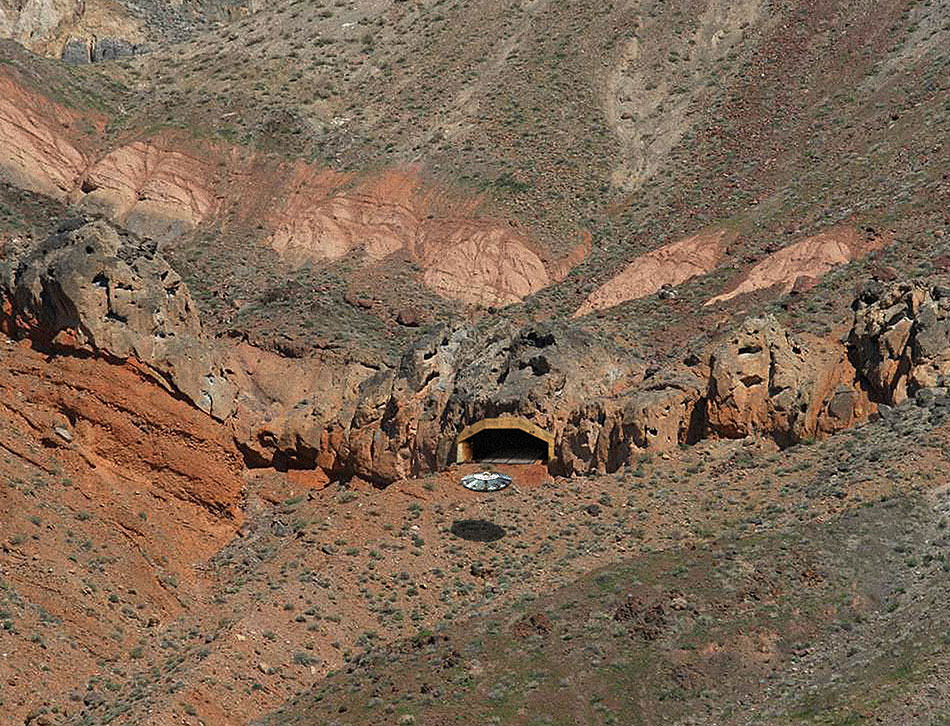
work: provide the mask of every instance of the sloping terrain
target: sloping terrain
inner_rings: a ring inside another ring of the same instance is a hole
[[[673,288],[695,277],[714,272],[727,246],[728,231],[724,229],[713,229],[707,232],[694,235],[636,257],[624,270],[593,292],[575,313],[575,318],[594,311],[610,308],[627,301],[651,296],[662,290]]]
[[[232,726],[325,723],[944,723],[950,706],[945,639],[947,467],[950,384],[950,8],[949,0],[640,0],[622,3],[587,0],[283,0],[261,2],[0,1],[0,190],[0,722],[21,726],[122,724]],[[509,468],[515,486],[487,497],[457,485],[477,464],[454,465],[458,434],[481,420],[516,417],[554,440],[551,460]]]
[[[701,304],[734,290],[762,257],[845,224],[893,242],[885,250],[837,268],[807,258],[795,263],[810,277],[830,276],[827,289],[849,284],[875,263],[909,272],[944,252],[934,235],[945,231],[946,145],[929,142],[946,135],[945,4],[778,4],[765,13],[757,3],[661,4],[594,12],[583,4],[536,3],[509,11],[486,5],[346,4],[323,9],[277,3],[187,44],[77,71],[86,83],[124,87],[124,98],[111,98],[110,142],[92,155],[105,160],[89,202],[105,196],[128,223],[130,193],[142,194],[141,210],[156,206],[174,220],[206,221],[210,197],[228,202],[213,215],[214,254],[208,254],[208,236],[198,231],[175,238],[176,262],[212,323],[270,347],[287,338],[297,350],[354,337],[379,349],[405,333],[395,320],[407,295],[418,296],[431,321],[460,311],[439,301],[441,295],[489,307],[529,299],[508,315],[546,317],[572,313],[622,266],[717,223],[738,233],[721,259],[681,285],[679,305],[625,304],[581,324],[602,334],[665,344],[653,334],[660,323],[676,331],[675,345],[723,317]],[[110,193],[118,154],[139,153],[158,129],[174,129],[174,151],[237,176],[226,188],[203,181],[172,214],[161,197],[162,182],[123,181]],[[389,187],[385,173],[324,199],[334,173],[420,169],[425,186],[464,201],[485,198],[487,217],[500,223],[484,238],[466,222],[452,232],[426,204],[406,216],[401,194],[366,212],[366,191]],[[301,173],[281,164],[258,164],[226,150],[236,140],[242,148],[313,161],[306,184],[290,195],[271,180]],[[336,315],[316,315],[309,329],[290,313],[327,296],[340,305]],[[369,268],[347,254],[358,238],[385,259]],[[250,246],[262,263],[237,276],[235,261]],[[274,297],[282,302],[280,314],[262,315],[256,308]],[[590,256],[570,255],[587,233],[593,235]],[[449,250],[420,243],[426,238],[449,239],[461,235]],[[133,213],[131,223],[154,235],[162,229]],[[287,268],[267,253],[274,245],[290,254]],[[770,300],[788,287],[783,283],[754,294]],[[284,204],[310,213],[287,216]],[[465,52],[446,56],[463,39]],[[621,169],[656,169],[653,175]],[[614,69],[606,88],[603,69]]]
[[[204,589],[196,569],[230,540],[242,521],[240,459],[232,442],[205,415],[183,402],[174,400],[135,371],[92,359],[67,359],[52,367],[42,356],[6,338],[2,344],[0,424],[0,526],[0,566],[4,686],[0,693],[5,723],[23,723],[46,706],[67,704],[67,693],[89,677],[96,681],[109,677],[101,663],[119,664],[138,655],[149,641],[158,639],[156,627],[185,613]]]
[[[261,723],[280,725],[373,723],[388,719],[401,723],[526,723],[827,724],[832,723],[943,724],[950,692],[946,676],[946,489],[924,495],[900,496],[853,511],[820,526],[797,526],[784,531],[643,556],[603,568],[551,595],[526,599],[513,609],[489,610],[463,626],[421,633],[398,648],[369,653]]]
[[[12,391],[5,412],[19,426],[17,439],[5,438],[4,476],[16,484],[4,489],[3,612],[3,651],[11,654],[3,704],[19,719],[42,712],[53,723],[166,722],[241,724],[312,685],[319,690],[325,673],[351,668],[363,647],[379,648],[425,629],[508,608],[562,584],[584,591],[588,584],[569,585],[593,569],[644,552],[660,550],[658,571],[678,570],[676,587],[694,604],[706,577],[694,579],[677,565],[728,532],[743,537],[809,525],[811,537],[841,538],[821,523],[884,497],[933,497],[946,461],[947,397],[903,405],[877,422],[820,443],[781,451],[755,440],[710,442],[672,455],[646,456],[616,476],[585,479],[551,478],[542,470],[515,470],[516,488],[491,498],[458,488],[455,472],[377,489],[353,479],[343,488],[302,472],[246,472],[240,519],[228,514],[229,501],[209,502],[195,485],[178,485],[176,471],[207,462],[201,473],[222,495],[233,478],[233,454],[209,459],[213,438],[191,437],[189,449],[201,446],[203,458],[171,447],[156,408],[140,408],[143,418],[125,432],[87,403],[57,420],[57,401],[69,393],[41,357],[10,345],[5,359],[31,404],[20,404]],[[894,565],[912,558],[938,568],[937,551],[913,544],[931,536],[925,527],[900,506],[884,509],[869,531],[901,531],[885,546]],[[864,558],[862,545],[846,552],[850,565],[815,565],[825,579],[879,569],[879,558]],[[156,390],[144,397],[132,372],[117,378],[130,393],[178,411],[185,405]],[[359,697],[360,708],[346,704],[356,722],[375,722],[381,714],[360,710],[373,699]],[[759,569],[783,562],[767,548],[747,556]],[[36,677],[48,685],[40,701],[22,687]],[[59,360],[69,376],[90,362]],[[330,714],[319,706],[305,717],[321,724]],[[116,391],[102,388],[99,401],[119,401]],[[116,456],[123,451],[137,451],[135,466]],[[80,620],[91,612],[105,613],[93,624]],[[432,684],[445,695],[465,690]],[[72,610],[72,602],[89,602],[86,610]],[[786,583],[785,599],[799,596]],[[900,588],[903,575],[886,587]]]

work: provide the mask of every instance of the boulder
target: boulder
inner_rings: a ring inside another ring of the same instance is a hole
[[[411,306],[400,310],[397,315],[397,324],[407,327],[416,327],[420,326],[422,318],[418,308]]]
[[[202,337],[197,310],[182,280],[161,255],[147,245],[119,232],[106,222],[79,220],[66,224],[58,234],[8,268],[5,276],[10,318],[5,327],[20,335],[26,335],[49,349],[83,350],[142,366],[162,384],[185,396],[203,411],[222,421],[234,412],[235,389],[219,361],[221,357],[216,347]]]
[[[800,427],[803,413],[808,409],[811,367],[806,359],[807,351],[771,316],[747,319],[733,337],[712,352],[707,393],[707,419],[709,431],[727,438],[737,438],[780,430],[784,433],[790,433]]]

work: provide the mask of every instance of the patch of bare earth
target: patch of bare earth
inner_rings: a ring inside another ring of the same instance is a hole
[[[793,290],[804,291],[815,285],[827,272],[884,246],[887,241],[873,233],[862,231],[850,225],[841,225],[827,230],[784,248],[770,255],[750,269],[743,279],[730,291],[710,299],[705,305],[726,302],[741,295],[776,287],[786,294]]]
[[[696,276],[707,274],[715,269],[727,245],[734,234],[723,228],[704,231],[639,256],[629,263],[625,269],[591,294],[573,315],[579,317],[594,311],[610,308],[630,300],[642,298],[656,293],[666,286],[676,286]]]

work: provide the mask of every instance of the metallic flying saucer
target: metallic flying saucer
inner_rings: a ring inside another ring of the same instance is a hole
[[[485,492],[494,492],[505,488],[512,483],[512,478],[502,474],[487,471],[463,476],[461,482],[462,486],[472,491]]]

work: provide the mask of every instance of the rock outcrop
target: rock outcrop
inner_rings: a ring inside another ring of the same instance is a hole
[[[554,440],[553,470],[567,475],[615,471],[645,449],[661,450],[710,438],[768,437],[785,446],[838,431],[867,419],[876,408],[871,398],[893,404],[950,372],[950,296],[943,288],[901,284],[867,289],[855,304],[855,321],[846,343],[789,332],[770,316],[747,319],[735,333],[703,353],[658,370],[564,323],[534,324],[521,329],[504,322],[486,330],[466,324],[440,327],[411,345],[395,369],[374,369],[351,361],[288,360],[244,344],[228,346],[204,337],[195,307],[182,280],[149,242],[117,230],[106,221],[78,218],[37,248],[19,251],[9,246],[2,261],[4,301],[0,323],[7,334],[30,337],[41,350],[88,353],[135,368],[216,419],[227,422],[248,464],[293,468],[320,468],[331,477],[359,476],[382,485],[447,467],[454,461],[457,435],[470,424],[507,415],[524,419],[550,433]]]
[[[10,264],[5,260],[4,280],[8,302],[4,327],[14,336],[25,335],[52,349],[86,350],[109,358],[140,363],[168,387],[192,401],[197,407],[222,421],[233,413],[235,392],[219,362],[220,355],[215,346],[202,337],[198,313],[180,277],[153,248],[121,235],[108,223],[78,219],[37,249]]]
[[[469,325],[446,326],[415,341],[396,368],[375,371],[358,364],[329,365],[319,360],[293,361],[243,345],[227,347],[203,337],[197,311],[182,280],[149,242],[118,231],[107,222],[79,218],[39,247],[4,258],[4,329],[51,350],[82,351],[135,366],[216,419],[228,421],[249,464],[322,469],[330,476],[357,475],[383,485],[443,468],[454,460],[457,435],[466,427],[482,419],[511,415],[526,419],[554,435],[555,455],[551,468],[565,474],[614,471],[642,450],[668,448],[709,438],[770,437],[783,446],[837,431],[866,419],[875,409],[868,395],[893,404],[950,372],[950,297],[943,288],[901,284],[867,289],[855,304],[855,322],[846,345],[812,336],[793,335],[772,317],[750,318],[730,337],[702,354],[658,371],[583,333],[561,324],[537,324],[518,330],[505,323],[484,331]]]
[[[855,321],[848,341],[852,360],[878,401],[889,404],[899,404],[918,389],[936,386],[940,377],[950,373],[950,289],[921,283],[900,283],[885,287],[877,283],[864,290],[854,303]]]
[[[17,2],[0,0],[0,37],[15,40],[35,52],[74,62],[85,56],[85,62],[120,56],[127,49],[135,50],[144,38],[143,22],[135,16],[142,11],[132,11],[122,3],[109,0],[28,0]],[[86,56],[80,55],[80,44],[85,46]]]
[[[320,441],[337,442],[332,458],[337,467],[376,482],[385,483],[439,469],[454,461],[456,436],[468,423],[505,414],[521,416],[552,432],[570,448],[588,427],[586,417],[574,415],[588,400],[598,401],[636,372],[637,365],[581,333],[535,326],[515,331],[505,327],[481,336],[473,327],[447,327],[413,345],[395,371],[383,371],[361,384],[357,406],[350,420],[338,418],[327,424],[313,444],[318,449]],[[606,468],[607,453],[601,448],[601,454],[590,458],[583,452],[566,468],[572,472]]]
[[[847,411],[847,399],[839,397],[834,406],[835,415],[829,417],[827,411],[840,386],[854,386],[855,374],[842,348],[817,339],[804,343],[778,324],[774,317],[747,319],[734,336],[714,350],[709,359],[709,375],[706,396],[706,427],[709,434],[727,438],[741,438],[751,435],[771,436],[783,446],[843,427],[870,414],[870,407],[863,396],[856,396]]]
[[[704,393],[707,387],[706,381],[697,372],[685,367],[661,372],[648,380],[625,403],[622,422],[628,453],[636,449],[669,449],[681,444],[691,444],[701,439],[705,432],[705,406]]]
[[[83,65],[139,55],[147,52],[147,46],[142,43],[133,42],[123,38],[102,37],[98,38],[71,38],[65,43],[60,58],[66,63],[72,65]]]
[[[420,340],[406,352],[397,370],[384,370],[362,381],[350,402],[321,407],[311,404],[273,421],[268,433],[257,437],[256,450],[260,460],[322,467],[330,476],[352,474],[383,484],[443,468],[455,460],[456,437],[464,428],[480,420],[508,415],[525,418],[555,437],[553,470],[566,475],[614,471],[644,449],[662,450],[708,438],[768,437],[785,446],[838,431],[868,418],[874,410],[843,345],[817,338],[794,336],[771,317],[748,319],[735,335],[694,360],[655,372],[584,334],[559,326],[533,326],[519,331],[503,327],[482,333],[468,326],[448,327]]]

